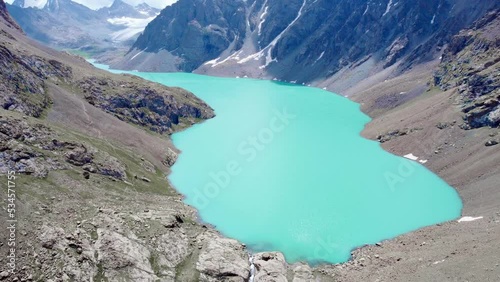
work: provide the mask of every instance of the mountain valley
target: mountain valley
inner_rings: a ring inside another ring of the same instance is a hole
[[[476,1],[454,0],[424,1],[363,0],[345,1],[307,0],[181,0],[160,11],[145,5],[132,6],[118,0],[110,7],[95,11],[68,0],[49,0],[41,7],[29,7],[21,0],[9,5],[0,0],[0,158],[1,199],[7,198],[7,171],[16,170],[17,238],[17,267],[14,275],[8,271],[8,243],[0,242],[0,281],[378,281],[498,281],[500,274],[498,255],[500,251],[500,144],[500,3],[492,0]],[[97,69],[80,56],[49,48],[77,50],[117,69],[151,72],[191,72],[213,76],[258,78],[318,87],[346,97],[360,104],[361,110],[372,118],[361,134],[365,138],[378,141],[384,150],[399,156],[413,155],[426,162],[422,164],[456,189],[463,202],[462,219],[419,229],[389,240],[355,249],[347,263],[310,265],[303,262],[289,264],[278,250],[254,253],[237,240],[224,237],[213,226],[200,222],[198,212],[183,202],[183,198],[166,179],[180,152],[171,142],[170,135],[214,117],[215,113],[209,105],[187,90],[160,85],[129,74],[118,75]],[[9,237],[7,220],[0,223],[2,239]],[[2,202],[2,218],[6,216],[7,202]]]

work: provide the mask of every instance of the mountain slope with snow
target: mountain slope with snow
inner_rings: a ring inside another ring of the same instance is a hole
[[[8,10],[29,36],[53,47],[65,49],[78,49],[92,53],[97,53],[116,48],[127,48],[144,29],[149,22],[158,14],[159,10],[144,4],[134,7],[120,0],[115,0],[111,6],[97,10],[93,10],[81,4],[68,0],[48,0],[43,2],[32,0],[16,0],[12,5],[8,5]]]
[[[473,2],[464,0],[414,1],[370,0],[337,1],[319,0],[181,0],[171,6],[164,9],[158,17],[150,23],[126,56],[113,66],[120,68],[161,71],[173,69],[219,75],[247,75],[255,77],[273,78],[304,83],[338,79],[339,75],[350,69],[358,69],[349,78],[357,82],[371,73],[395,66],[402,72],[414,64],[439,57],[439,52],[454,34],[474,21],[490,9],[500,5],[498,1],[488,0]],[[163,69],[154,64],[150,69],[143,63],[148,60],[154,62],[164,60]]]

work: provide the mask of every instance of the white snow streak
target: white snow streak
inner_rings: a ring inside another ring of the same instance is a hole
[[[142,53],[144,52],[142,51],[139,52],[130,59],[130,61],[131,61],[141,54]]]
[[[368,3],[365,10],[363,14],[363,16],[368,12],[369,8],[369,3]]]
[[[219,56],[218,58],[208,61],[203,65],[213,65],[217,63],[217,62],[220,58]]]
[[[392,6],[393,1],[391,0],[389,0],[388,4],[386,8],[386,10],[382,16],[383,17],[388,13],[389,13],[390,10]]]
[[[268,12],[267,0],[266,0],[264,4],[265,8],[260,17],[260,21],[258,27],[258,34],[260,37],[261,33],[263,23],[266,21],[266,16]]]
[[[258,60],[264,56],[264,53],[268,53],[265,56],[265,64],[259,67],[260,68],[262,69],[266,67],[272,62],[277,62],[277,60],[272,58],[272,51],[275,46],[277,43],[281,38],[298,20],[302,15],[303,11],[304,8],[307,2],[307,0],[303,0],[303,2],[301,8],[300,8],[296,17],[280,34],[273,39],[273,41],[260,51],[249,56],[237,62],[240,63],[244,63],[249,61],[253,59],[254,60]]]
[[[315,61],[313,64],[317,63],[318,61],[322,59],[325,53],[325,51],[323,51],[320,55]]]

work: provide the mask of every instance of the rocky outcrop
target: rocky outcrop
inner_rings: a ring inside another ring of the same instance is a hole
[[[55,60],[48,60],[36,55],[20,54],[13,53],[4,43],[0,43],[0,106],[4,109],[17,111],[30,116],[39,117],[43,112],[51,103],[50,97],[46,94],[45,83],[46,80],[60,81],[67,82],[72,76],[72,69]]]
[[[434,84],[444,90],[456,87],[457,91],[460,93],[462,109],[465,123],[461,128],[468,129],[486,126],[497,127],[500,123],[500,9],[487,14],[475,23],[471,29],[466,29],[453,37],[449,45],[445,50],[438,70],[434,74]]]
[[[292,282],[311,282],[316,281],[311,268],[309,265],[303,264],[299,264],[293,268],[293,272],[294,274]]]
[[[195,268],[200,272],[200,281],[214,282],[217,281],[225,281],[242,282],[247,281],[250,276],[250,264],[248,259],[248,255],[243,246],[235,240],[231,239],[223,238],[219,235],[213,232],[205,232],[197,238],[197,243],[202,250]]]
[[[163,48],[180,58],[176,65],[181,70],[192,71],[206,61],[216,58],[233,43],[237,49],[241,47],[245,36],[246,24],[246,18],[245,1],[241,0],[232,1],[216,0],[205,1],[196,0],[192,1],[180,1],[174,4],[168,9],[164,9],[157,18],[148,25],[147,31],[140,35],[133,47],[142,50],[146,49],[150,52],[157,52]]]
[[[96,173],[124,181],[127,177],[126,172],[126,168],[119,160],[105,152],[88,145],[76,142],[61,140],[59,136],[52,130],[48,127],[42,124],[30,125],[27,121],[13,118],[6,117],[0,120],[0,156],[2,157],[0,161],[0,173],[6,173],[11,170],[41,178],[45,178],[50,171],[57,170],[68,169],[72,166],[80,167],[84,170],[91,173]]]
[[[97,263],[102,266],[102,271],[106,273],[106,278],[112,281],[117,280],[124,276],[129,281],[152,281],[154,278],[154,273],[149,260],[151,254],[147,248],[130,238],[113,231],[97,228],[97,234],[98,238],[95,243],[97,255]]]
[[[171,89],[160,89],[156,87],[146,87],[134,83],[94,77],[91,77],[79,82],[80,87],[82,88],[86,99],[89,103],[106,111],[118,117],[119,119],[145,127],[155,132],[162,133],[173,133],[173,127],[181,122],[181,119],[207,119],[214,116],[213,111],[204,102],[197,98],[191,93],[181,89],[176,89],[176,94],[185,97],[192,97],[191,101],[180,101],[175,96]],[[120,92],[115,90],[120,88]]]
[[[5,117],[0,120],[0,174],[5,174],[9,171],[15,170],[16,172],[31,175],[35,177],[42,178],[46,177],[51,170],[67,169],[67,166],[55,156],[49,152],[51,148],[50,144],[55,136],[54,132],[44,125],[38,124],[34,126],[29,125],[26,121]],[[46,152],[44,149],[48,149]]]
[[[389,131],[383,134],[377,136],[377,140],[381,143],[383,143],[395,138],[406,135],[410,134],[417,131],[422,130],[422,128],[406,128],[402,129],[397,129]]]
[[[253,262],[255,266],[255,281],[270,282],[286,282],[288,281],[286,277],[287,271],[287,264],[284,257],[282,253],[276,252],[266,252],[264,253],[258,253],[254,255]]]

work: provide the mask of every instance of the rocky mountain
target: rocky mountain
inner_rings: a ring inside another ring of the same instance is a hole
[[[134,7],[136,11],[137,10],[140,13],[144,15],[153,16],[157,16],[161,11],[162,10],[151,6],[144,2],[144,3],[139,4]]]
[[[140,4],[135,7],[124,2],[120,0],[115,0],[110,7],[105,7],[98,10],[98,11],[103,17],[114,18],[120,17],[139,18],[143,18],[154,17],[159,14],[160,10],[152,7],[145,3]]]
[[[488,13],[470,28],[463,30],[452,38],[442,57],[441,63],[433,76],[434,80],[434,85],[438,86],[443,90],[457,88],[461,98],[462,109],[466,123],[464,129],[476,128],[485,126],[498,127],[500,123],[500,9]]]
[[[8,5],[9,12],[30,37],[56,48],[65,49],[77,49],[90,54],[107,50],[128,46],[131,42],[157,14],[159,10],[144,4],[134,7],[119,0],[114,1],[112,5],[96,11],[70,0],[49,0],[41,7],[32,5],[23,1],[15,1],[12,5]]]
[[[333,79],[340,73],[353,68],[353,84],[373,73],[397,64],[400,71],[410,68],[413,64],[439,57],[439,50],[460,30],[468,26],[491,9],[499,6],[498,1],[490,0],[475,2],[461,0],[417,1],[367,0],[343,1],[313,0],[280,0],[276,1],[256,0],[243,1],[211,0],[182,0],[164,9],[158,17],[150,23],[134,44],[128,55],[113,66],[121,68],[158,71],[174,69],[184,71],[224,75],[247,75],[255,77],[275,78],[302,83],[311,83]],[[164,60],[163,64],[153,63]],[[332,90],[342,90],[341,86]]]

